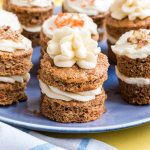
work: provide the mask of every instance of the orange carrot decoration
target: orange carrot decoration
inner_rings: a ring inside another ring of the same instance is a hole
[[[65,26],[76,27],[82,27],[84,25],[84,21],[80,16],[79,14],[75,14],[63,13],[59,13],[54,22],[57,27],[60,28]]]
[[[87,3],[86,0],[82,0],[81,7],[86,7]]]
[[[90,2],[90,5],[93,5],[95,1],[96,0],[90,0],[89,4]]]
[[[50,30],[54,30],[54,28],[50,26],[49,28]]]

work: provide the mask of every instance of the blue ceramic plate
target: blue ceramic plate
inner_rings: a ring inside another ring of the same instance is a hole
[[[58,132],[78,133],[85,132],[83,133],[92,132],[101,132],[119,129],[125,128],[137,125],[148,122],[150,121],[150,106],[134,106],[130,105],[123,101],[119,93],[118,84],[117,78],[116,78],[114,70],[114,66],[110,66],[109,73],[109,78],[105,84],[105,89],[108,95],[108,98],[106,102],[106,106],[107,112],[99,119],[95,121],[87,123],[73,123],[65,124],[51,121],[41,116],[35,114],[34,112],[39,110],[40,98],[40,91],[37,79],[36,78],[36,74],[38,66],[39,61],[39,48],[38,48],[34,50],[34,54],[33,59],[34,67],[31,72],[32,76],[32,77],[29,84],[27,89],[28,101],[19,103],[20,104],[10,106],[8,107],[0,107],[0,120],[2,121],[13,125],[22,127],[35,130],[43,131]],[[103,49],[104,47],[106,45],[103,45]]]

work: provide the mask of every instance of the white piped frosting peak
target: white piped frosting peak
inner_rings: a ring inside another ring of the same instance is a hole
[[[98,15],[98,14],[107,12],[109,9],[109,8],[113,2],[115,0],[64,0],[63,6],[65,10],[67,10],[69,12],[74,12],[83,13],[89,15],[89,16]]]
[[[140,19],[144,19],[148,17],[150,17],[150,0],[116,0],[112,5],[110,9],[111,13],[111,16],[116,19],[119,20],[121,20],[127,17],[128,17],[129,20],[134,20],[138,18]]]
[[[98,47],[98,43],[91,38],[91,33],[85,30],[80,30],[73,29],[69,27],[63,27],[63,28],[55,30],[53,36],[52,40],[49,41],[48,44],[47,52],[49,55],[53,60],[55,65],[59,67],[71,67],[75,64],[77,64],[80,68],[89,69],[95,68],[97,63],[98,54],[100,53],[100,49]]]

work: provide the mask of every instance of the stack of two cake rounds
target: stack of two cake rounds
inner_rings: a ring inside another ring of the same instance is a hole
[[[30,70],[32,66],[31,60],[32,52],[31,42],[26,38],[22,36],[19,32],[10,30],[11,27],[3,26],[4,27],[0,27],[0,105],[9,105],[15,102],[26,100],[26,96],[24,91],[26,87],[26,85],[30,78],[30,74],[28,73]]]
[[[132,104],[140,104],[138,105],[145,104],[150,104],[150,30],[142,29],[139,30],[133,30],[122,35],[118,42],[117,40],[116,46],[112,46],[113,53],[114,52],[117,56],[117,62],[116,73],[119,79],[120,86],[120,90],[123,98],[128,102]]]
[[[106,56],[102,54],[97,46],[97,42],[92,39],[89,31],[83,30],[73,29],[69,27],[63,27],[63,28],[55,30],[53,36],[52,40],[49,41],[47,49],[47,53],[45,53],[41,61],[39,73],[39,80],[42,94],[41,111],[42,114],[52,120],[60,122],[86,122],[94,120],[101,116],[105,111],[104,107],[104,103],[106,96],[103,87],[102,87],[104,82],[107,78],[107,73],[109,64]]]

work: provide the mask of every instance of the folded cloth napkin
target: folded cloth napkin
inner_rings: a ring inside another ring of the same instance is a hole
[[[54,138],[43,135],[36,132],[31,131],[25,132],[21,130],[15,128],[4,123],[0,122],[0,149],[3,150],[46,150],[117,150],[117,149],[102,142],[92,139],[64,139]]]

